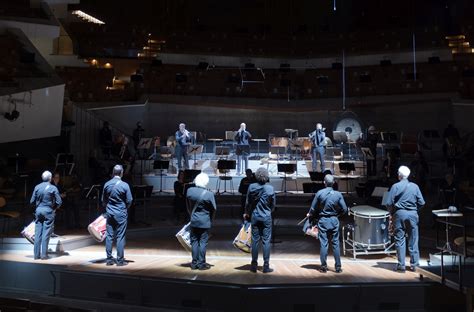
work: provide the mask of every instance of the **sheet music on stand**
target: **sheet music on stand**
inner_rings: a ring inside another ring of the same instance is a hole
[[[150,149],[153,138],[141,138],[137,147],[137,149],[143,149],[147,150]]]
[[[371,195],[373,197],[385,197],[388,192],[389,188],[387,187],[380,187],[376,186],[373,191]]]
[[[371,149],[370,151],[370,148],[365,147],[361,147],[361,151],[363,154],[366,160],[374,160],[375,158],[374,154],[373,156]]]

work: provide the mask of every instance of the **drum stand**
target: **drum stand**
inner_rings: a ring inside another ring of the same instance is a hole
[[[354,238],[354,234],[355,228],[353,224],[349,224],[342,227],[343,249],[343,255],[346,256],[346,251],[352,254],[354,260],[356,261],[357,255],[365,255],[384,254],[388,255],[392,254],[396,254],[396,250],[394,248],[396,242],[386,242],[385,246],[377,247],[371,247],[370,245],[366,246],[355,241]]]

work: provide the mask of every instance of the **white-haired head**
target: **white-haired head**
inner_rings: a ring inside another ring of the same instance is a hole
[[[246,130],[246,124],[245,123],[241,123],[240,125],[240,129],[242,130]]]
[[[195,185],[198,187],[206,188],[209,182],[209,176],[205,173],[201,173],[197,175],[194,180]]]
[[[400,179],[407,179],[409,176],[411,171],[410,170],[407,166],[400,166],[398,170],[398,175]]]
[[[44,171],[41,176],[42,177],[42,181],[45,182],[50,182],[52,178],[52,173],[49,171]]]
[[[184,123],[180,123],[179,126],[179,130],[182,131],[185,129],[186,125]]]
[[[318,130],[322,129],[322,124],[321,123],[317,123],[316,126],[316,127]]]
[[[123,169],[122,165],[115,165],[113,169],[113,176],[117,176],[122,177],[123,175]]]

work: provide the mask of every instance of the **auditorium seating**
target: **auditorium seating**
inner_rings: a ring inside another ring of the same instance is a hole
[[[342,83],[342,69],[321,68],[295,69],[284,70],[278,69],[256,69],[211,67],[207,70],[198,69],[197,66],[169,64],[163,64],[158,67],[143,65],[140,70],[144,78],[144,91],[149,93],[211,96],[283,98],[300,99],[341,97],[343,88]],[[417,73],[415,81],[413,64],[396,64],[388,66],[366,66],[346,68],[345,74],[346,80],[346,96],[353,97],[380,95],[409,94],[437,92],[457,92],[462,84],[462,70],[459,64],[452,62],[441,62],[436,64],[424,63],[418,63],[416,69]]]
[[[45,77],[46,75],[36,65],[34,59],[34,54],[26,50],[23,46],[13,34],[7,32],[0,35],[0,46],[2,47],[0,50],[0,88],[14,88],[20,85],[19,80],[23,78]]]
[[[86,67],[57,67],[57,72],[64,81],[69,98],[74,101],[85,102],[94,102],[122,99],[118,90],[107,90],[113,85],[114,71],[113,69]]]

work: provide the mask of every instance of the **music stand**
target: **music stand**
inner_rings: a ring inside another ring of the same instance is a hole
[[[16,155],[12,157],[8,157],[7,161],[7,165],[10,167],[15,167],[15,173],[18,174],[19,172],[20,167],[24,167],[26,163],[27,159],[25,158],[27,157],[21,156],[18,154],[16,154]]]
[[[225,156],[226,159],[230,153],[230,147],[226,146],[216,146],[215,149],[215,155],[219,157]]]
[[[367,161],[370,160],[374,160],[375,158],[375,157],[372,153],[371,149],[367,147],[361,147],[361,151],[363,155],[364,161],[364,173],[367,177]]]
[[[310,193],[314,194],[318,192],[320,190],[325,188],[324,184],[323,183],[313,182],[305,183],[303,183],[303,193]]]
[[[225,131],[225,140],[228,141],[234,141],[235,137],[236,131]]]
[[[340,162],[339,165],[339,169],[340,173],[346,174],[344,175],[346,176],[341,178],[344,179],[346,180],[346,194],[350,193],[349,192],[349,173],[355,171],[355,164],[352,162]]]
[[[295,163],[286,163],[282,164],[280,163],[278,164],[277,165],[277,170],[279,173],[282,172],[284,173],[283,181],[282,186],[282,192],[285,193],[289,193],[287,190],[287,174],[293,174],[296,170],[297,164]],[[298,180],[295,180],[296,192],[298,192],[297,181]]]
[[[197,175],[201,173],[201,170],[193,169],[185,169],[184,172],[184,183],[192,183]]]
[[[168,192],[163,191],[162,184],[163,186],[163,178],[162,180],[164,173],[163,175],[163,170],[168,170],[169,166],[169,160],[155,160],[153,163],[153,169],[161,171],[160,172],[160,189],[158,193],[170,193]]]
[[[309,171],[309,173],[311,181],[316,182],[320,182],[322,183],[326,174],[322,172],[314,171]]]
[[[280,158],[280,154],[285,154],[286,148],[282,146],[270,146],[269,151],[272,154],[277,154],[277,162]]]
[[[193,155],[193,169],[196,169],[196,158],[197,154],[202,154],[203,150],[203,145],[190,145],[188,150],[188,154]]]
[[[91,200],[96,200],[96,204],[97,210],[98,212],[100,209],[100,202],[101,198],[100,197],[101,187],[103,187],[99,184],[94,185],[90,186],[90,188],[85,188],[84,191],[87,191],[84,196],[88,201],[88,211],[89,223],[92,222],[91,213]],[[96,218],[96,217],[97,216],[93,217]]]
[[[224,176],[219,176],[217,182],[217,190],[216,194],[219,195],[219,194],[229,193],[233,194],[234,192],[233,184],[231,176],[227,176],[227,173],[231,170],[237,169],[236,168],[236,161],[234,160],[220,159],[217,163],[217,169],[220,171],[224,172]],[[218,190],[220,190],[220,181],[223,180],[224,182],[224,190],[222,193]],[[226,187],[227,181],[229,181],[231,188],[231,192],[227,192]]]
[[[153,141],[153,138],[141,138],[137,146],[138,156],[139,154],[140,159],[143,159],[147,157],[145,151],[148,151],[150,148]]]
[[[153,191],[153,186],[151,185],[135,185],[132,187],[133,195],[133,211],[131,208],[129,212],[130,220],[131,220],[133,224],[134,222],[135,217],[134,217],[136,206],[138,202],[143,202],[143,206],[144,210],[143,215],[144,219],[141,223],[145,224],[147,226],[151,226],[151,224],[147,222],[146,208],[148,199],[150,198]]]

